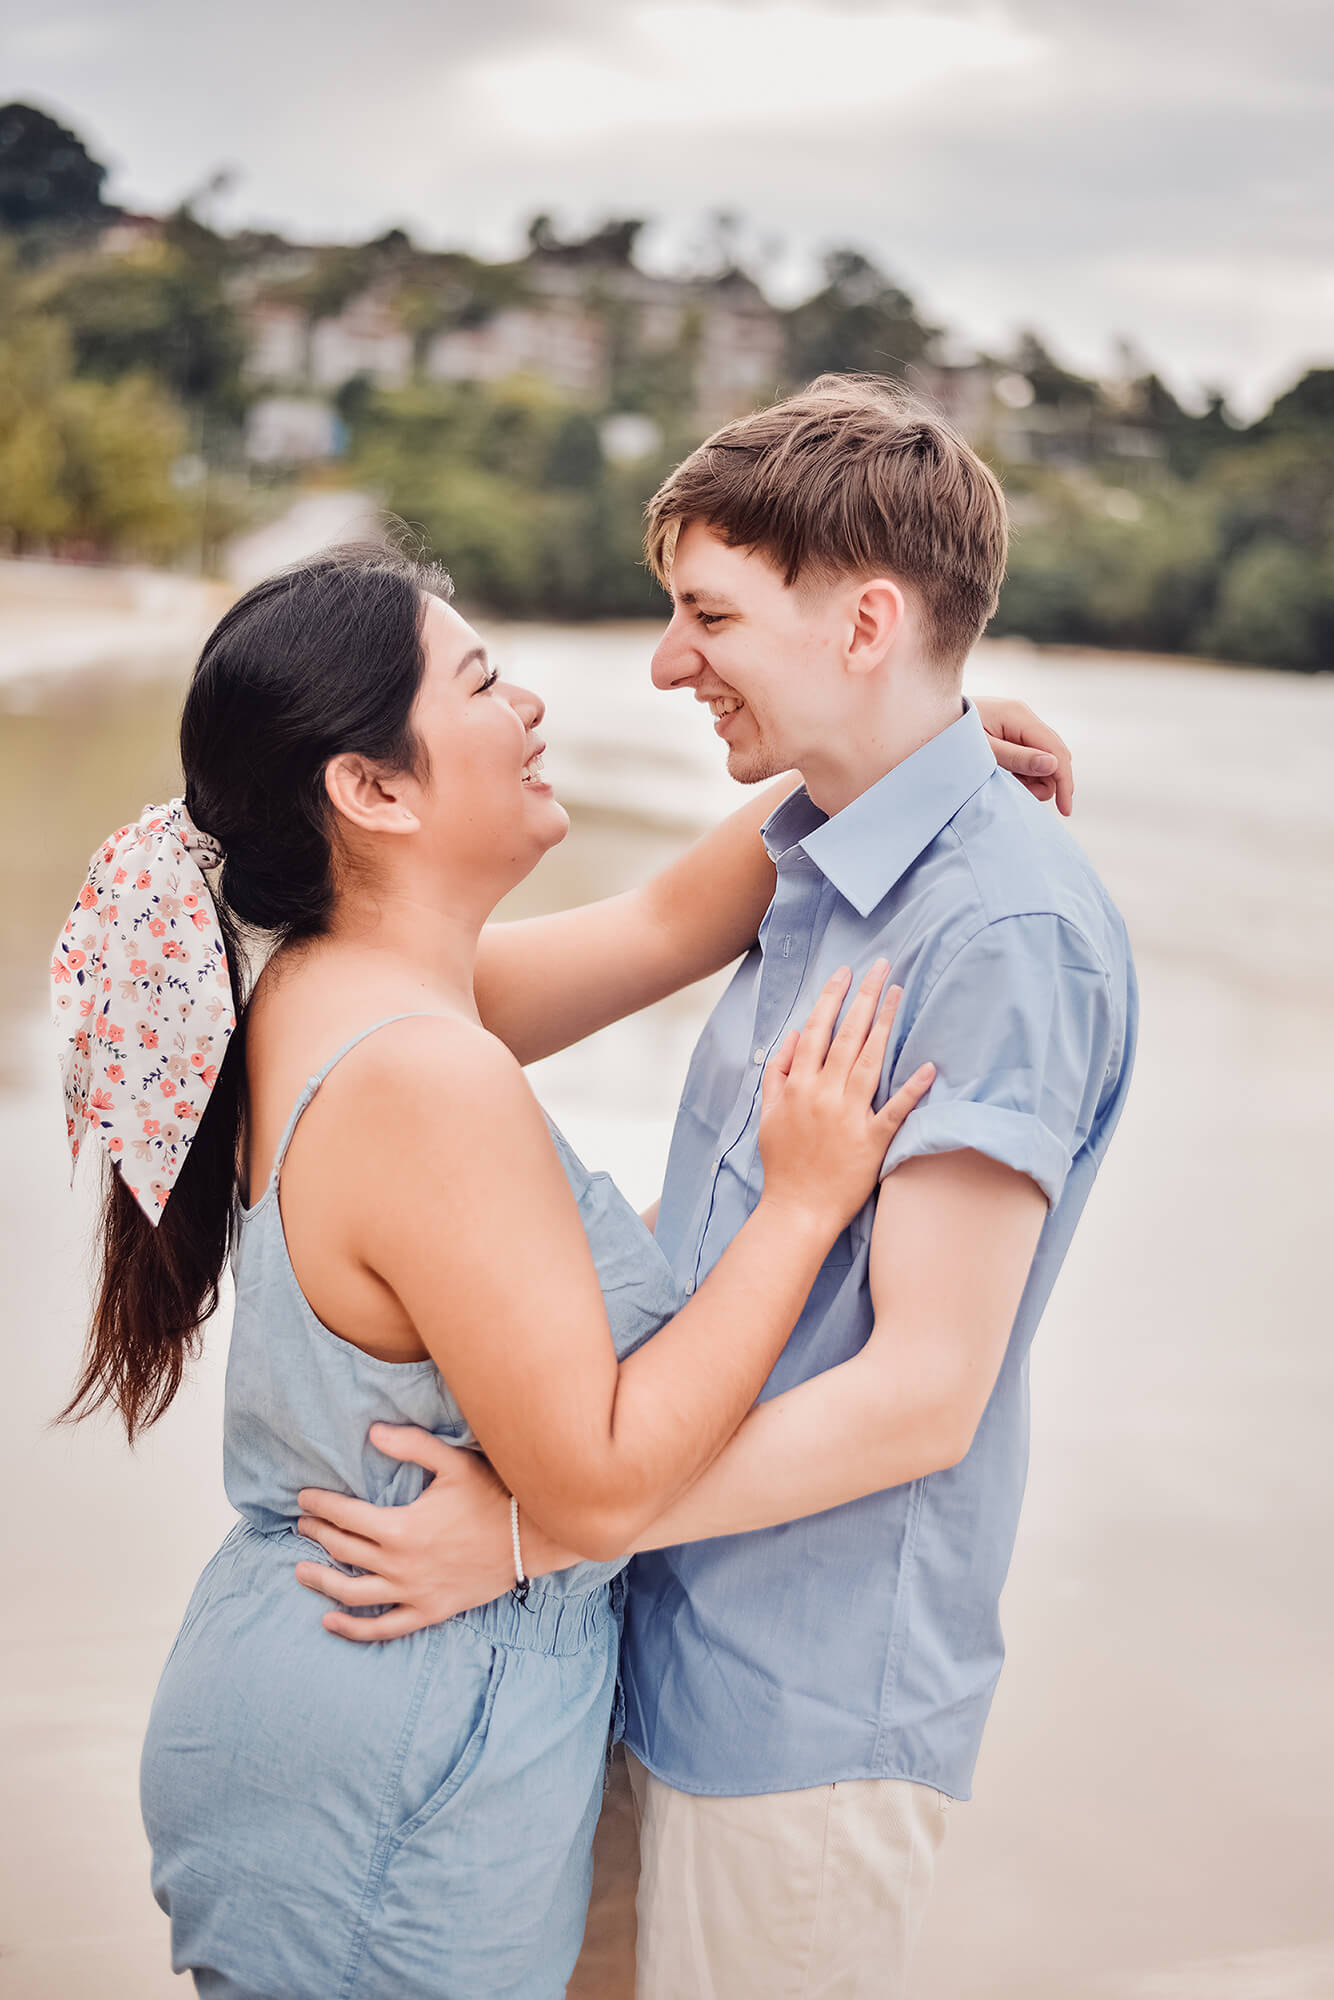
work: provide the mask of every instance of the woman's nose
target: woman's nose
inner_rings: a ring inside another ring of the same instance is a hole
[[[516,685],[510,685],[505,688],[506,698],[528,728],[535,728],[541,721],[545,713],[545,702],[536,692]]]

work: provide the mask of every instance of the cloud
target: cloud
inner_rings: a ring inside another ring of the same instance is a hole
[[[834,118],[863,122],[964,76],[1002,73],[1030,62],[1040,49],[1038,38],[996,15],[967,19],[909,6],[875,16],[854,7],[786,0],[759,10],[717,0],[685,0],[684,4],[627,5],[598,47],[578,48],[550,35],[520,51],[494,52],[471,66],[469,89],[504,140],[529,148],[621,134],[708,130],[796,137]]]

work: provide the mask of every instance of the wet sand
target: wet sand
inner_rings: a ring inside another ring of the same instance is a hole
[[[920,1958],[920,2000],[1310,2000],[1334,1994],[1334,1706],[1330,1700],[1331,1403],[1328,1135],[1333,1104],[1334,683],[1047,655],[1001,646],[979,656],[977,682],[1020,691],[1069,731],[1081,761],[1077,832],[1126,910],[1139,953],[1145,1024],[1135,1093],[1034,1349],[1033,1474],[1004,1611],[1010,1652],[969,1807],[956,1811]],[[109,1424],[53,1433],[45,1423],[67,1393],[82,1333],[90,1176],[71,1199],[40,969],[87,852],[108,826],[171,788],[171,689],[107,679],[110,668],[71,697],[40,692],[0,718],[0,830],[25,862],[5,889],[0,992],[0,1178],[9,1390],[0,1420],[9,1566],[3,1661],[9,1811],[0,1822],[0,1994],[31,2000],[150,2000],[185,1990],[166,1967],[166,1925],[151,1901],[135,1792],[138,1746],[155,1679],[197,1571],[228,1525],[218,1448],[225,1327],[214,1327],[188,1393],[132,1457]],[[656,737],[642,735],[644,632],[508,633],[511,662],[550,687],[552,763],[576,829],[515,906],[555,906],[640,877],[725,790],[699,717],[671,708]],[[535,1084],[580,1151],[644,1201],[655,1194],[675,1097],[706,995],[695,993],[538,1068]],[[618,1794],[601,1830],[605,1867],[575,1994],[627,2000],[633,1825]]]

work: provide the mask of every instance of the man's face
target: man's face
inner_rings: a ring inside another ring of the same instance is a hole
[[[688,689],[713,710],[716,731],[726,744],[729,775],[742,784],[760,783],[796,767],[838,735],[849,699],[847,676],[840,670],[847,625],[842,591],[786,586],[780,572],[761,554],[729,546],[704,524],[692,522],[679,535],[672,568],[673,617],[652,658],[652,678],[661,690]]]

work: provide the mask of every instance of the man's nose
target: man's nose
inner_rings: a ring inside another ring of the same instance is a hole
[[[667,691],[687,685],[698,678],[702,663],[694,646],[680,631],[674,619],[664,633],[652,657],[651,674],[653,683],[658,689]]]

